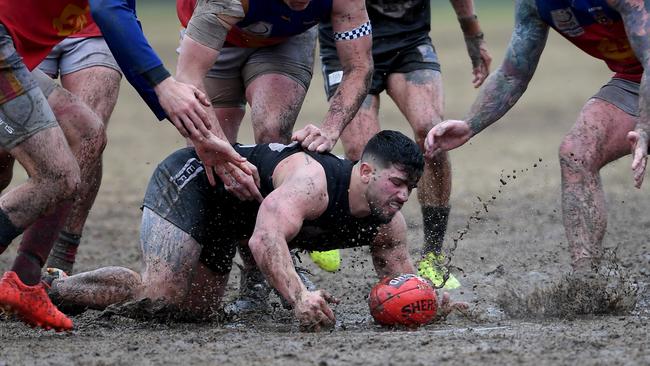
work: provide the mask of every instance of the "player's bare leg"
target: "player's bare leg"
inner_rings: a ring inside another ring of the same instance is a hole
[[[440,286],[443,282],[448,270],[443,267],[444,258],[442,251],[450,210],[449,203],[451,188],[451,168],[447,152],[436,155],[433,159],[425,158],[425,166],[423,175],[419,182],[417,193],[422,212],[425,244],[422,249],[423,259],[420,263],[419,270],[420,274],[430,279],[435,285]],[[429,130],[442,119],[444,101],[441,75],[439,71],[428,69],[421,69],[406,73],[394,73],[389,76],[387,92],[395,102],[402,113],[408,120],[414,132],[415,140],[424,152],[423,144]],[[461,286],[458,280],[450,274],[445,284],[445,288],[453,289]]]
[[[342,132],[340,137],[344,150],[346,158],[355,161],[360,159],[364,148],[370,138],[380,131],[380,127],[378,119],[378,114],[380,102],[379,96],[368,94],[362,103],[359,110],[353,119]]]
[[[211,276],[204,268],[198,271],[201,247],[191,236],[145,207],[143,213],[141,232],[141,247],[143,255],[143,269],[141,274],[123,267],[107,267],[53,281],[51,292],[53,299],[67,306],[81,306],[93,309],[103,309],[110,305],[143,299],[148,299],[154,302],[161,302],[171,309],[190,307],[192,311],[207,312],[221,299],[228,276]],[[206,300],[188,299],[192,296],[205,297]]]
[[[602,241],[605,234],[607,223],[606,203],[599,170],[608,163],[630,153],[630,148],[626,138],[627,133],[635,126],[635,117],[629,115],[608,102],[594,98],[589,100],[583,108],[576,123],[565,137],[559,149],[559,155],[562,178],[562,202],[564,227],[571,252],[572,266],[578,270],[583,269],[588,270],[597,264],[602,254]]]
[[[251,116],[256,143],[289,143],[295,122],[306,94],[306,89],[298,82],[284,75],[270,73],[258,76],[246,87],[246,98],[251,106]],[[283,91],[278,94],[278,90]]]
[[[61,233],[54,236],[57,240],[48,261],[47,266],[61,269],[68,273],[72,272],[74,261],[84,225],[95,199],[100,186],[102,175],[102,161],[101,154],[103,150],[101,142],[92,137],[80,143],[82,151],[88,151],[79,156],[83,182],[78,195],[63,225]],[[105,131],[117,100],[121,76],[119,72],[111,68],[102,66],[94,66],[61,76],[61,82],[64,88],[74,94],[94,112],[102,122],[103,126],[91,126],[97,122],[75,121],[73,128],[88,128],[83,125],[90,123],[90,128],[100,128]],[[105,132],[101,131],[102,135],[105,143]]]
[[[215,106],[214,110],[222,130],[224,133],[227,139],[231,144],[238,142],[238,134],[243,118],[245,114],[245,107],[226,107],[216,108]]]

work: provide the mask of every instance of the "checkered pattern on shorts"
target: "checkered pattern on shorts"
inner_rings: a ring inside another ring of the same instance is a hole
[[[335,41],[341,41],[352,40],[368,35],[372,33],[372,28],[370,22],[366,22],[358,27],[353,29],[349,31],[343,32],[342,33],[334,32],[334,37]]]

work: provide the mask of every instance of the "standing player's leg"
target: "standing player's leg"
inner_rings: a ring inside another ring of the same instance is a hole
[[[85,192],[85,186],[92,184],[95,179],[95,164],[101,155],[106,141],[104,126],[95,113],[74,95],[56,84],[46,75],[39,70],[34,70],[33,75],[46,95],[62,130],[80,168],[81,180],[81,185],[84,189],[80,188],[78,193]],[[28,255],[38,259],[42,267],[47,259],[49,252],[73,206],[78,202],[79,193],[73,201],[61,204],[52,212],[42,217],[28,228],[24,233],[19,250],[19,256]]]
[[[39,67],[51,77],[55,77],[60,72],[61,85],[67,90],[78,97],[84,103],[99,117],[105,130],[118,98],[121,75],[116,62],[102,37],[91,37],[89,38],[68,38],[59,44]],[[102,169],[101,150],[98,154],[89,154],[84,158],[87,162],[79,162],[83,170],[87,164],[87,173],[77,199],[72,207],[60,233],[55,234],[57,239],[47,265],[51,267],[59,268],[68,273],[72,272],[74,261],[84,225],[101,183]]]
[[[312,78],[316,37],[316,27],[294,37],[276,46],[261,48],[252,53],[242,71],[243,79],[246,85],[245,96],[251,108],[251,117],[256,143],[289,143],[295,122],[301,108]]]
[[[576,123],[565,137],[560,147],[559,154],[562,178],[562,197],[563,221],[571,253],[573,268],[577,270],[589,270],[597,265],[602,255],[602,241],[607,227],[607,215],[605,197],[599,170],[608,163],[630,153],[630,147],[625,135],[634,128],[636,121],[635,112],[625,111],[605,100],[592,98],[584,106]],[[638,96],[634,100],[638,103]]]
[[[5,28],[0,25],[0,79],[5,88],[0,88],[0,145],[14,157],[26,170],[30,179],[14,188],[0,197],[0,253],[28,226],[38,218],[64,201],[73,198],[80,181],[79,168],[44,96],[14,48],[12,40]],[[40,259],[27,255],[19,255],[10,271],[5,273],[0,282],[0,306],[11,311],[15,311],[27,322],[47,329],[54,328],[60,330],[72,328],[72,322],[57,310],[48,299],[40,280]],[[49,248],[39,248],[45,253],[49,253]]]
[[[403,49],[388,79],[387,91],[402,113],[406,117],[413,129],[416,141],[422,150],[424,141],[429,130],[443,119],[444,100],[441,73],[437,55],[427,36],[426,42],[410,49]],[[423,259],[419,265],[420,274],[429,278],[435,285],[442,285],[445,275],[448,275],[444,288],[451,289],[461,286],[458,280],[443,267],[444,258],[442,249],[450,211],[449,200],[451,189],[451,168],[447,153],[442,153],[431,159],[426,159],[424,173],[418,184],[418,198],[422,212],[425,244],[422,249]]]

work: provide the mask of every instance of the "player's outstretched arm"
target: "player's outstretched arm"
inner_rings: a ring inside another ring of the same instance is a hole
[[[609,4],[621,14],[630,43],[638,60],[642,63],[644,70],[640,86],[639,97],[639,116],[635,129],[628,133],[628,139],[631,145],[633,157],[632,167],[635,186],[640,188],[644,179],[648,156],[648,141],[650,137],[650,48],[650,12],[646,1],[640,0],[608,0]]]
[[[455,12],[461,27],[464,37],[467,49],[472,65],[474,78],[472,82],[475,88],[480,87],[488,76],[492,59],[489,52],[477,17],[474,10],[474,0],[449,0]]]
[[[534,0],[517,0],[515,10],[515,24],[509,45],[504,60],[497,70],[487,78],[470,110],[464,122],[469,130],[467,140],[498,120],[517,102],[526,89],[534,73],[545,45],[548,34],[548,27],[538,15]],[[455,139],[458,135],[458,128],[451,128],[443,123],[433,127],[427,136],[425,145],[427,149],[426,154],[430,156],[433,152],[443,148],[449,139]]]
[[[364,0],[333,0],[333,9],[331,19],[338,56],[343,69],[343,78],[336,92],[330,101],[330,106],[320,128],[310,125],[294,133],[292,139],[301,142],[302,146],[312,151],[324,152],[332,149],[336,143],[341,132],[356,114],[361,104],[368,92],[373,69],[371,49],[372,45],[371,28]]]
[[[300,321],[301,329],[317,331],[324,326],[332,326],[335,321],[334,314],[327,304],[338,301],[323,290],[308,291],[295,271],[287,243],[299,233],[304,220],[317,218],[326,210],[328,202],[325,173],[322,166],[305,154],[299,153],[284,160],[276,167],[273,178],[276,189],[267,196],[260,206],[254,231],[249,242],[249,247],[258,266],[269,282],[293,308],[295,316]]]
[[[417,273],[414,267],[409,254],[406,235],[407,229],[403,215],[399,211],[393,218],[390,223],[382,226],[370,247],[371,254],[376,272],[379,278],[409,273]]]

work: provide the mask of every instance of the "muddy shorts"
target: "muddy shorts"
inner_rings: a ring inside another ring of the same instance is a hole
[[[202,164],[199,160],[193,148],[185,148],[175,152],[158,165],[149,182],[145,196],[143,205],[188,234],[202,246],[200,261],[217,274],[228,274],[231,268],[238,241],[247,238],[253,232],[258,204],[254,202],[243,202],[227,192],[220,182],[216,187],[210,186]]]
[[[16,51],[11,37],[4,26],[0,23],[0,146],[8,150],[12,149],[30,137],[41,131],[58,125],[46,98],[31,74]]]
[[[372,95],[377,95],[386,89],[389,75],[395,73],[407,73],[418,70],[428,69],[440,72],[441,70],[437,54],[428,35],[423,35],[419,40],[412,45],[398,49],[385,47],[380,48],[373,45],[373,54],[374,70],[371,85],[368,93]],[[342,80],[343,74],[342,67],[334,49],[326,49],[321,45],[321,59],[325,90],[328,101],[334,94],[338,86]]]
[[[48,56],[37,67],[52,78],[56,78],[60,75],[66,75],[87,68],[97,66],[102,66],[110,68],[120,72],[120,69],[105,41],[103,37],[90,37],[86,38],[66,38],[54,47]]]
[[[628,114],[637,117],[639,116],[638,110],[639,108],[639,90],[640,84],[632,81],[618,78],[612,78],[609,82],[600,89],[593,97],[599,99],[606,101],[614,105]]]
[[[256,77],[266,74],[278,74],[287,76],[303,87],[306,92],[310,84],[313,73],[314,56],[317,33],[316,27],[312,27],[308,31],[292,37],[282,43],[272,46],[255,48],[225,47],[221,49],[217,62],[209,71],[205,81],[206,89],[214,107],[242,107],[246,105],[245,91],[248,86]]]

